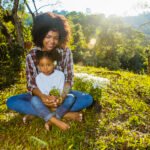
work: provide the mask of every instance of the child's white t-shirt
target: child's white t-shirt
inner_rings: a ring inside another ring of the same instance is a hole
[[[65,79],[64,73],[58,70],[54,70],[54,72],[52,74],[48,75],[42,74],[44,73],[39,73],[36,77],[36,82],[37,86],[43,94],[49,95],[50,90],[54,88],[59,90],[60,92],[61,93],[62,93],[64,85]]]

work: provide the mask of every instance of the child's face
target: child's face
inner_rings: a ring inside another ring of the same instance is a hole
[[[40,59],[38,67],[39,67],[40,71],[46,75],[47,75],[51,74],[54,70],[54,62],[51,60],[47,58],[44,58]]]

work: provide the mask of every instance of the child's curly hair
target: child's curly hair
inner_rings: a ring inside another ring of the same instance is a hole
[[[41,47],[43,46],[43,40],[48,32],[51,31],[57,31],[59,34],[59,42],[58,47],[61,48],[65,48],[68,42],[69,42],[70,36],[70,27],[67,20],[64,16],[48,12],[49,13],[44,13],[37,16],[36,17],[34,20],[32,30],[33,43],[34,42],[36,46]]]
[[[38,65],[39,63],[39,61],[43,58],[47,58],[53,61],[54,62],[55,61],[59,61],[61,58],[60,53],[59,55],[58,51],[54,50],[50,51],[43,51],[37,50],[36,53],[36,58]]]

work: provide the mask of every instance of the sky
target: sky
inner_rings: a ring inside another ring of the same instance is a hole
[[[59,2],[61,2],[56,5],[52,6],[48,6],[44,7],[41,9],[39,10],[44,12],[47,11],[57,10],[59,11],[63,10],[72,11],[80,11],[86,13],[88,9],[90,13],[102,13],[106,15],[107,16],[111,15],[126,16],[131,16],[136,15],[140,13],[142,13],[143,9],[141,7],[145,6],[144,5],[144,4],[148,4],[149,6],[150,7],[150,0],[59,0]],[[44,5],[51,4],[49,3],[55,4],[57,0],[39,0],[41,1],[37,3],[37,6],[38,8]],[[149,7],[149,11],[150,9]]]

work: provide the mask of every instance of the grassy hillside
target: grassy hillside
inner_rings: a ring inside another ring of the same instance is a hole
[[[96,101],[100,102],[102,106],[102,111],[99,113],[96,112],[94,107],[83,111],[84,115],[84,119],[82,123],[70,122],[71,128],[69,131],[65,132],[60,131],[57,127],[53,127],[52,131],[46,132],[44,128],[44,121],[37,118],[35,119],[27,125],[24,125],[21,120],[22,116],[14,112],[7,109],[5,103],[6,99],[10,96],[27,91],[26,90],[24,75],[19,82],[12,86],[0,92],[0,113],[0,149],[30,149],[34,150],[41,149],[64,150],[88,150],[119,149],[137,149],[141,150],[150,149],[150,77],[143,75],[139,75],[127,72],[119,71],[110,71],[103,68],[85,67],[75,66],[75,72],[82,72],[95,75],[96,76],[107,78],[110,80],[110,85],[106,89],[102,89],[102,97],[98,92],[93,95]],[[81,89],[81,83],[77,85],[77,80],[75,80],[75,88]],[[87,91],[86,87],[84,91]]]

